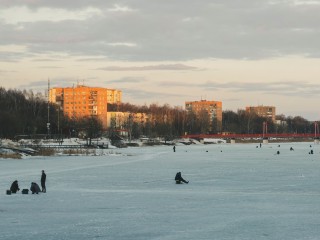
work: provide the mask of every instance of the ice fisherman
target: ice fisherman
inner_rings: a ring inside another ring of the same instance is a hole
[[[173,146],[173,152],[177,151],[176,150],[176,146]]]
[[[190,181],[186,181],[186,180],[182,178],[181,173],[182,172],[177,172],[175,178],[176,184],[181,184],[183,182],[188,184],[189,182]]]
[[[13,193],[15,193],[20,190],[18,183],[18,181],[16,180],[11,184],[10,191]]]
[[[33,182],[31,184],[30,190],[32,193],[32,194],[36,193],[37,194],[41,191],[39,185],[37,183]]]
[[[46,192],[46,188],[45,184],[46,180],[46,175],[44,170],[42,170],[41,181],[42,192],[45,193]]]

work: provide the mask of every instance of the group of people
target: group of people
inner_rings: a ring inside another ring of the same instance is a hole
[[[46,184],[45,186],[46,180],[46,175],[44,170],[42,170],[41,179],[41,190],[38,184],[34,182],[31,183],[30,192],[31,190],[32,194],[36,193],[37,195],[40,191],[41,192],[45,193],[46,191]],[[10,189],[11,193],[16,193],[20,190],[19,185],[17,180],[15,180],[11,185]]]
[[[45,186],[46,179],[46,175],[44,171],[45,170],[42,170],[41,181],[41,190],[38,184],[34,182],[31,183],[30,192],[31,190],[32,194],[36,193],[37,194],[40,192],[46,193],[46,184]],[[188,184],[190,182],[188,181],[187,181],[182,177],[181,172],[177,172],[175,178],[176,184],[180,184],[184,183]],[[17,180],[15,180],[11,185],[10,189],[11,193],[16,193],[20,190],[19,185]]]

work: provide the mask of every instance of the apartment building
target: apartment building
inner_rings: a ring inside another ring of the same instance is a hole
[[[102,122],[104,128],[106,129],[108,125],[107,118],[107,104],[121,103],[122,97],[122,92],[119,90],[96,87],[90,87],[82,85],[77,85],[76,87],[58,88],[51,88],[49,92],[49,101],[58,105],[61,109],[65,115],[71,118],[79,118],[89,116],[97,116]]]
[[[257,106],[250,106],[246,107],[246,112],[250,113],[254,113],[261,117],[269,118],[270,119],[274,122],[276,121],[276,108],[273,106],[266,106],[261,105]]]
[[[220,101],[212,101],[202,100],[200,101],[191,101],[185,102],[185,108],[188,112],[192,111],[196,114],[198,114],[202,111],[204,110],[208,112],[211,124],[215,119],[217,122],[218,126],[218,130],[221,130],[222,118],[222,102]]]

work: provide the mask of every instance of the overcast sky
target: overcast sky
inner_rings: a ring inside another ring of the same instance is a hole
[[[185,101],[192,101],[204,99],[222,101],[224,110],[232,110],[243,109],[247,106],[271,105],[276,107],[277,114],[283,114],[287,116],[302,116],[310,120],[320,120],[319,98],[320,88],[320,0],[150,0],[135,0],[119,1],[97,0],[0,0],[0,85],[6,88],[29,89],[44,92],[49,78],[52,87],[67,86],[71,87],[78,83],[86,85],[119,89],[123,91],[123,101],[139,105],[155,103],[176,106],[184,106]]]

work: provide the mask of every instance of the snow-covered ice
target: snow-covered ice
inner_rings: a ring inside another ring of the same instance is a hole
[[[154,239],[168,240],[181,239],[187,240],[214,239],[222,240],[227,239],[279,239],[283,240],[302,239],[320,239],[320,146],[312,143],[289,143],[273,144],[269,143],[257,148],[258,144],[226,144],[177,146],[175,153],[170,146],[143,147],[120,149],[106,149],[96,151],[105,154],[100,156],[73,156],[33,157],[22,159],[0,159],[0,239],[38,240],[87,239],[147,240]],[[32,181],[39,183],[42,169],[47,173],[47,193],[36,195],[19,193],[6,196],[6,191],[15,179],[19,180],[20,189],[29,188]],[[178,185],[174,184],[174,177],[177,171],[182,171],[182,176],[191,183]],[[312,148],[315,154],[308,154]],[[292,145],[294,151],[289,150]]]

